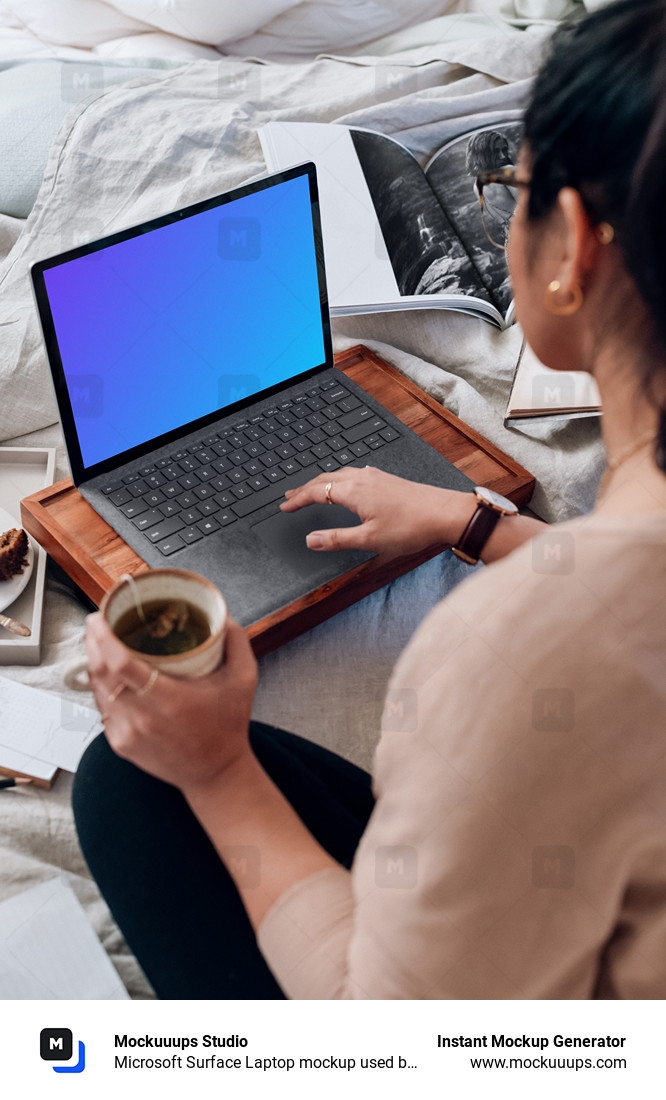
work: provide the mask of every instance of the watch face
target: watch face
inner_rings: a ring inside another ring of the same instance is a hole
[[[485,487],[476,486],[474,491],[477,497],[482,500],[492,508],[507,514],[513,514],[518,512],[517,506],[512,502],[498,493]]]

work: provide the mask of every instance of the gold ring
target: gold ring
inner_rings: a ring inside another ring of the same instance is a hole
[[[148,678],[145,684],[134,692],[139,697],[143,696],[150,692],[156,683],[158,676],[158,671],[155,667],[150,673]]]
[[[100,716],[101,722],[106,725],[109,715],[109,709],[126,688],[126,684],[118,684],[107,697],[105,711]]]
[[[332,501],[331,494],[333,484],[334,483],[330,482],[325,485],[326,504],[333,504],[334,502]]]

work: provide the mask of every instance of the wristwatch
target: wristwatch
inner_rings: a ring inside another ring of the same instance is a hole
[[[512,516],[518,514],[518,508],[513,502],[494,491],[477,485],[473,491],[477,499],[477,508],[465,528],[456,546],[452,547],[453,553],[467,564],[476,565],[487,542],[501,516]]]

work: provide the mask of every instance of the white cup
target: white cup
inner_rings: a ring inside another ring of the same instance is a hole
[[[185,600],[201,612],[208,621],[211,633],[199,646],[181,653],[164,656],[157,656],[132,650],[128,650],[154,669],[176,678],[191,679],[207,676],[217,668],[222,659],[227,620],[227,610],[224,597],[214,584],[199,574],[179,569],[163,568],[140,573],[129,579],[122,578],[105,595],[100,606],[100,611],[113,631],[125,613],[136,607],[137,597],[143,604],[157,600]],[[90,690],[88,660],[84,657],[67,668],[63,679],[67,688],[80,691]]]

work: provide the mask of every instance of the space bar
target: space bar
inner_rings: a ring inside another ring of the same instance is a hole
[[[237,501],[230,509],[241,518],[259,509],[265,505],[283,496],[286,489],[305,483],[308,478],[307,471],[303,470],[302,477],[294,476],[269,486]]]

